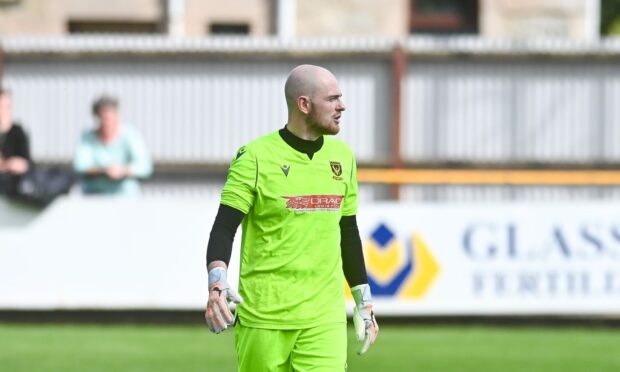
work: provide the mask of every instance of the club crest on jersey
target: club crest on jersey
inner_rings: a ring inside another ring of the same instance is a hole
[[[342,167],[340,163],[341,162],[334,161],[330,161],[330,164],[333,175],[334,174],[333,178],[336,180],[342,180],[342,176],[341,178],[342,172]]]

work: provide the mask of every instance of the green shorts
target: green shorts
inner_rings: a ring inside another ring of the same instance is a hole
[[[278,330],[244,327],[238,321],[235,327],[235,342],[240,372],[304,372],[308,371],[319,372],[342,372],[346,370],[347,345],[346,323],[332,323],[306,329],[296,330]]]

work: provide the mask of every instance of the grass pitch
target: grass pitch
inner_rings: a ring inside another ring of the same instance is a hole
[[[401,326],[387,325],[382,327],[378,342],[362,358],[354,353],[357,343],[350,328],[349,333],[349,371],[405,372],[410,371],[499,371],[557,371],[567,372],[574,371],[603,372],[620,371],[620,329],[608,329],[465,326]],[[210,334],[204,326],[163,326],[41,325],[0,324],[0,371],[204,371],[215,372],[236,370],[233,333],[229,331],[217,336]]]

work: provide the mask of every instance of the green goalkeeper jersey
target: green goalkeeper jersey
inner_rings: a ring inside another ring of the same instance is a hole
[[[241,324],[250,327],[276,329],[294,329],[307,328],[331,322],[345,322],[345,296],[340,244],[341,237],[339,223],[341,216],[356,215],[358,200],[355,158],[350,148],[341,141],[331,137],[324,137],[322,146],[312,157],[291,147],[277,131],[253,141],[240,149],[231,164],[221,198],[221,203],[239,210],[246,214],[242,224],[242,234],[239,291],[245,301],[237,308]]]

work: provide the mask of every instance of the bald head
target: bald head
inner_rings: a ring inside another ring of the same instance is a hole
[[[285,84],[285,96],[289,109],[295,106],[297,98],[301,96],[307,96],[312,98],[320,87],[332,80],[336,80],[333,74],[328,70],[319,66],[306,64],[295,67],[290,73]]]
[[[341,114],[346,109],[341,99],[342,94],[337,81],[333,74],[325,68],[312,65],[300,65],[292,70],[285,83],[285,93],[288,109],[288,117],[287,128],[300,139],[315,140],[322,135],[333,135],[338,133]]]

